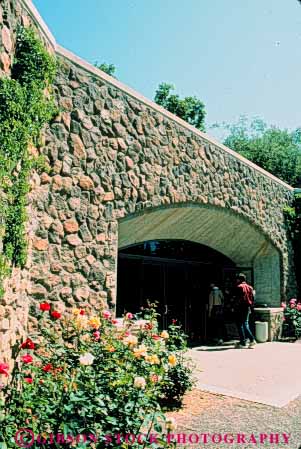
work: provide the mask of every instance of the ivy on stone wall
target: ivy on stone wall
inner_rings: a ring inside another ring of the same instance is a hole
[[[301,189],[295,189],[294,202],[293,207],[285,207],[284,212],[287,224],[293,244],[294,251],[294,255],[295,271],[298,289],[298,294],[301,295]]]
[[[54,57],[49,54],[33,30],[20,27],[17,32],[15,55],[10,78],[0,78],[0,228],[0,237],[2,241],[2,253],[0,257],[0,294],[3,295],[2,281],[9,273],[11,266],[23,267],[26,261],[27,245],[25,233],[26,211],[26,197],[29,190],[29,174],[33,168],[38,168],[41,164],[41,159],[32,156],[29,151],[30,146],[38,147],[40,143],[40,135],[43,125],[50,121],[56,112],[55,106],[50,91],[56,72],[56,63]]]

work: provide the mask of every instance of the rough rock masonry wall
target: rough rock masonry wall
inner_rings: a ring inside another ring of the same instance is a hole
[[[178,204],[199,204],[231,210],[257,227],[277,249],[281,257],[281,275],[282,295],[294,288],[291,264],[291,246],[287,238],[282,208],[291,202],[293,192],[286,185],[269,177],[218,145],[213,144],[202,134],[161,112],[159,108],[148,104],[119,87],[105,75],[93,68],[88,70],[71,61],[67,53],[58,46],[57,51],[60,64],[54,91],[61,113],[45,132],[45,146],[43,150],[52,169],[50,174],[34,175],[32,181],[33,191],[30,198],[29,238],[33,245],[29,260],[30,286],[28,290],[31,324],[35,323],[34,314],[39,301],[53,301],[61,308],[87,303],[95,310],[105,303],[113,309],[116,298],[116,265],[118,246],[118,224],[120,219],[144,210]],[[5,45],[7,23],[0,15],[2,28],[1,67],[8,72],[10,45]],[[27,319],[16,309],[18,301],[14,296],[10,310],[4,302],[5,313],[4,318],[10,320],[10,326],[14,326],[12,311],[25,324]],[[1,325],[2,336],[7,332],[2,320]],[[20,9],[17,20],[25,20]],[[3,57],[3,44],[7,55]]]
[[[62,298],[69,306],[78,301],[87,301],[96,307],[99,296],[108,302],[110,307],[114,306],[116,283],[115,277],[119,219],[142,210],[179,203],[196,203],[231,209],[251,222],[265,234],[281,252],[284,286],[287,279],[289,265],[288,246],[282,210],[292,194],[285,186],[270,179],[238,159],[185,128],[100,78],[88,73],[65,58],[60,57],[60,70],[56,80],[55,94],[63,111],[47,131],[45,151],[53,170],[51,176],[43,174],[34,206],[37,211],[39,225],[34,243],[32,278],[33,283],[32,298],[56,301]]]

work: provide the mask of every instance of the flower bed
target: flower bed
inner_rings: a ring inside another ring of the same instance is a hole
[[[40,441],[39,447],[56,447],[56,443],[49,444],[49,436],[61,433],[65,438],[69,435],[89,434],[97,435],[97,443],[81,443],[85,447],[91,444],[98,448],[113,446],[106,439],[108,435],[144,434],[149,436],[150,428],[160,433],[170,430],[174,424],[166,420],[162,407],[172,402],[180,402],[185,391],[191,387],[191,368],[185,365],[183,357],[186,344],[185,337],[175,322],[166,330],[159,333],[158,329],[157,314],[153,308],[145,310],[143,317],[127,313],[122,321],[114,319],[109,311],[104,310],[99,316],[88,315],[84,309],[75,309],[70,313],[62,313],[54,309],[47,303],[40,304],[39,329],[35,337],[28,338],[18,349],[14,369],[10,374],[6,363],[0,363],[0,376],[10,379],[6,386],[2,385],[3,400],[0,407],[1,417],[0,441],[4,441],[7,447],[16,447],[14,438],[20,428],[29,428],[36,435],[43,435],[46,442]],[[122,446],[122,442],[118,445],[115,440],[114,447]]]
[[[284,316],[283,328],[282,337],[292,337],[297,339],[301,338],[301,302],[299,302],[294,298],[289,301],[289,304],[283,303],[282,304]]]

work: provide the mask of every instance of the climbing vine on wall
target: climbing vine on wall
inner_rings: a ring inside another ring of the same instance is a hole
[[[29,146],[39,146],[41,129],[56,113],[55,105],[51,95],[51,85],[54,79],[56,71],[56,63],[54,57],[49,54],[33,30],[20,27],[17,32],[15,55],[10,78],[0,78],[0,228],[0,237],[2,241],[2,253],[0,257],[0,295],[3,295],[2,281],[9,273],[12,266],[23,267],[26,261],[27,245],[25,233],[26,211],[26,197],[29,190],[29,175],[32,169],[41,165],[41,160],[30,155]]]
[[[298,287],[298,292],[300,296],[301,292],[301,191],[299,192],[300,189],[296,189],[295,194],[295,199],[293,207],[286,207],[284,210],[286,220],[293,244],[294,250],[294,257],[296,278]]]

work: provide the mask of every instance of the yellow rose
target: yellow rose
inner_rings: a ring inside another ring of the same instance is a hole
[[[145,360],[151,364],[160,364],[160,361],[157,355],[155,354],[148,356],[145,357]]]
[[[176,419],[173,417],[168,417],[166,420],[166,428],[169,432],[170,431],[176,430],[177,426]]]
[[[160,336],[165,339],[168,339],[169,337],[169,336],[168,332],[164,330],[164,331],[161,332]]]
[[[98,317],[94,316],[92,317],[88,320],[88,324],[95,329],[98,329],[101,325],[100,319]]]
[[[135,377],[134,382],[134,386],[137,388],[141,389],[145,389],[146,383],[146,381],[144,377]]]
[[[147,356],[147,350],[146,346],[142,344],[138,348],[134,348],[133,351],[135,357],[138,358]]]
[[[115,352],[115,350],[114,346],[110,345],[106,346],[105,349],[109,352]]]
[[[177,363],[177,359],[175,355],[174,354],[170,354],[172,355],[169,355],[168,359],[168,363],[172,366],[175,366]]]
[[[131,346],[133,346],[137,344],[138,342],[138,340],[136,336],[132,335],[129,335],[122,340],[124,344]]]
[[[75,307],[72,311],[72,314],[76,316],[80,314],[80,309],[76,308]]]
[[[83,329],[87,328],[88,322],[88,321],[86,316],[78,315],[75,321],[75,325],[77,329]]]
[[[86,334],[85,334],[80,337],[81,339],[81,341],[86,342],[91,340],[91,339],[90,335]]]

